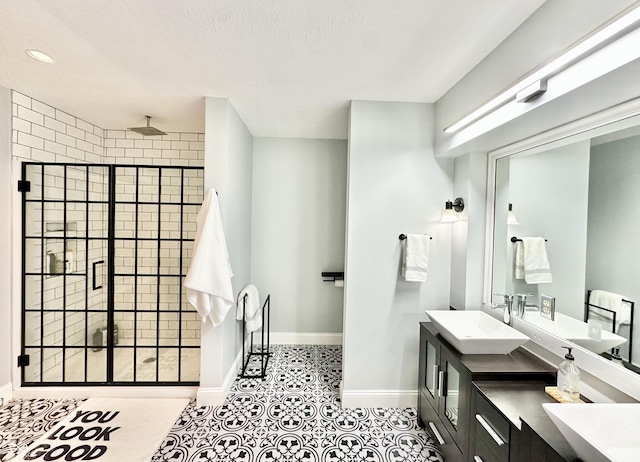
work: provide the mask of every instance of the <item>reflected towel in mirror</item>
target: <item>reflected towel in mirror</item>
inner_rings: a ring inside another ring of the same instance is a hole
[[[546,250],[546,246],[544,238],[540,237],[525,237],[516,243],[514,262],[515,262],[514,275],[515,279],[524,279],[527,284],[552,283],[552,276]]]
[[[621,324],[629,324],[631,321],[631,308],[629,303],[622,301],[628,298],[622,295],[602,290],[591,290],[589,297],[589,305],[598,308],[598,307],[617,312],[616,313],[616,322],[615,331],[617,333]],[[607,321],[611,324],[613,317],[609,312],[597,310],[599,311],[590,310],[590,317],[595,317],[599,319]]]

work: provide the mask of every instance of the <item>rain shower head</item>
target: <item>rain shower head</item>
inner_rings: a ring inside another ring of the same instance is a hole
[[[167,133],[160,130],[154,127],[150,127],[150,122],[151,116],[147,115],[147,127],[138,127],[128,128],[128,130],[138,133],[144,136],[167,135]]]

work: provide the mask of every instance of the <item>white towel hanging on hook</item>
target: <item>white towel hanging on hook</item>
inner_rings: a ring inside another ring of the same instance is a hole
[[[201,316],[203,323],[209,317],[215,327],[222,323],[229,309],[233,306],[234,300],[231,278],[233,274],[230,263],[224,234],[216,191],[212,187],[207,194],[197,218],[197,230],[194,245],[192,260],[183,285],[186,289],[187,298]]]

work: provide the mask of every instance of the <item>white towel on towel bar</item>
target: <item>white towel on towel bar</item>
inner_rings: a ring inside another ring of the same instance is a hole
[[[241,321],[245,315],[246,317],[246,332],[252,332],[258,330],[262,325],[262,312],[260,304],[258,289],[255,285],[249,284],[242,290],[238,296],[236,314],[236,319]],[[246,294],[246,303],[244,298]]]
[[[407,282],[425,282],[427,279],[427,274],[429,255],[430,236],[422,234],[408,234],[405,240],[402,265],[402,275]]]
[[[516,241],[515,258],[515,266],[514,275],[515,279],[524,279],[527,284],[552,283],[552,276],[546,250],[546,246],[544,238],[540,237],[523,237],[521,241]]]
[[[207,194],[197,218],[197,226],[192,259],[183,285],[186,289],[187,298],[201,316],[203,323],[209,317],[215,327],[222,323],[229,309],[233,306],[234,300],[231,278],[233,274],[230,264],[220,213],[218,199],[215,191],[212,187]]]
[[[622,301],[627,298],[622,295],[602,290],[591,290],[589,297],[589,304],[599,307],[611,310],[616,312],[616,324],[614,333],[618,331],[621,324],[631,324],[631,308],[629,303]],[[610,312],[599,310],[595,311],[591,310],[589,316],[590,320],[593,316],[603,320],[613,321],[613,316]]]

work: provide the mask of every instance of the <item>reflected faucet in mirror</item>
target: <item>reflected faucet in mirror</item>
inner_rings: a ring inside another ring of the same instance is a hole
[[[515,317],[523,318],[525,314],[526,308],[534,308],[535,310],[539,310],[538,305],[534,304],[527,304],[527,297],[534,295],[531,293],[525,293],[527,294],[518,293],[516,296],[517,303],[516,305],[516,309],[513,314]]]
[[[511,323],[511,318],[513,302],[514,297],[510,294],[493,294],[496,296],[500,296],[504,297],[504,304],[492,304],[490,305],[492,309],[502,308],[504,309],[503,314],[503,322],[508,325],[512,324]]]

